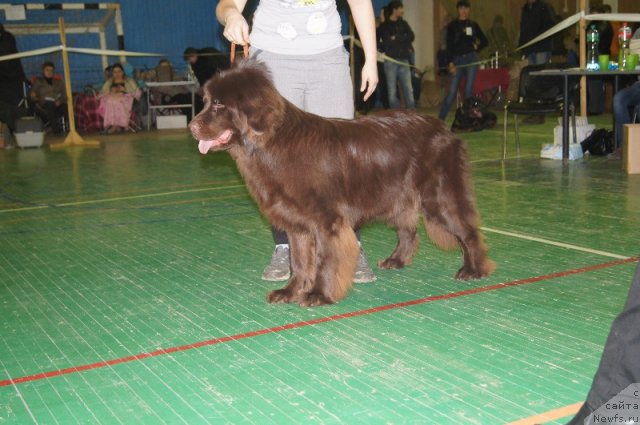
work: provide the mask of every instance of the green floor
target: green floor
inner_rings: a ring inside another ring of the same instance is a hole
[[[499,268],[490,279],[462,283],[451,278],[461,263],[460,254],[439,252],[422,234],[422,245],[413,265],[401,271],[377,271],[377,283],[357,285],[348,298],[336,305],[313,309],[265,303],[266,292],[282,285],[261,281],[261,270],[271,255],[271,235],[226,153],[201,156],[187,133],[103,137],[101,148],[43,149],[0,151],[0,424],[201,424],[503,424],[582,401],[588,389],[612,320],[622,307],[637,261],[640,233],[640,176],[626,176],[618,162],[597,157],[569,163],[537,158],[541,144],[549,142],[553,120],[542,126],[522,126],[523,156],[501,161],[501,129],[465,135],[473,165],[473,176],[488,246]],[[379,224],[362,229],[363,244],[372,263],[390,253],[396,243],[393,231]],[[610,124],[610,115],[591,119],[600,126]]]

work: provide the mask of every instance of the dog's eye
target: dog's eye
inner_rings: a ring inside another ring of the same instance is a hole
[[[222,104],[219,99],[214,99],[211,104],[212,108],[217,112],[218,109],[223,108],[226,106]]]

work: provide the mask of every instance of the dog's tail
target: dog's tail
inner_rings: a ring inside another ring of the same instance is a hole
[[[439,248],[446,251],[450,251],[455,249],[459,247],[459,243],[456,237],[452,233],[447,230],[443,226],[439,224],[429,220],[425,216],[424,220],[424,224],[428,235],[431,241]]]

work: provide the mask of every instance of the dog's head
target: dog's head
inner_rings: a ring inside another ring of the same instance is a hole
[[[284,113],[284,101],[275,88],[266,66],[252,59],[240,60],[232,69],[220,73],[211,78],[204,86],[204,109],[188,124],[192,134],[199,142],[199,151],[205,155],[209,150],[223,150],[246,140],[258,144],[282,121]]]

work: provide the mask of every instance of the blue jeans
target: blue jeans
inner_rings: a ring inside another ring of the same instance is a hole
[[[629,111],[629,107],[636,107],[640,106],[640,80],[631,86],[621,90],[616,93],[613,100],[616,141],[616,147],[622,147],[624,124],[631,123],[631,117]]]
[[[473,95],[473,86],[476,74],[478,69],[478,65],[468,66],[463,66],[477,61],[478,57],[476,51],[468,54],[454,57],[453,62],[456,67],[456,73],[450,76],[450,83],[447,95],[441,107],[439,114],[439,118],[443,120],[445,119],[451,106],[455,100],[460,82],[463,76],[466,76],[466,80],[464,92],[464,97],[465,99]]]
[[[400,62],[407,65],[401,65],[393,62],[387,61],[384,62],[384,69],[387,85],[389,104],[390,108],[399,108],[400,104],[397,87],[399,85],[402,92],[405,103],[405,107],[408,109],[416,109],[411,78],[411,70],[408,59]]]

